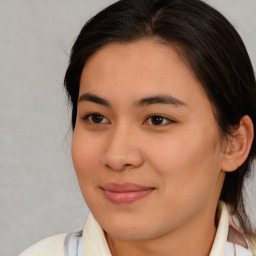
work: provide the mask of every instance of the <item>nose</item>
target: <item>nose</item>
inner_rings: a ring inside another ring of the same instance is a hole
[[[113,170],[120,171],[127,169],[131,169],[139,167],[143,164],[143,156],[142,151],[139,145],[138,136],[136,136],[136,132],[131,131],[128,127],[119,127],[112,131],[110,136],[109,136],[103,158],[104,165]]]

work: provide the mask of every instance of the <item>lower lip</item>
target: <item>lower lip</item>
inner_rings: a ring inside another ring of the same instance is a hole
[[[109,200],[113,203],[118,204],[126,204],[131,203],[149,195],[154,189],[146,189],[148,190],[130,191],[123,191],[125,192],[113,191],[103,190],[104,194],[108,200]]]

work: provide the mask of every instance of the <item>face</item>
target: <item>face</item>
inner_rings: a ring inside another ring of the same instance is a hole
[[[94,216],[101,226],[110,236],[121,239],[138,240],[156,237],[181,228],[198,219],[202,220],[214,212],[220,193],[224,177],[221,167],[223,158],[218,127],[209,101],[201,85],[195,78],[192,72],[172,47],[161,44],[153,40],[142,40],[128,44],[111,43],[98,51],[89,59],[84,68],[81,77],[77,116],[72,145],[72,156],[80,187],[84,198]]]

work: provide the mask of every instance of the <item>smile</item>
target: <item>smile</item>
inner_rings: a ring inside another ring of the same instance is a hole
[[[138,200],[145,197],[151,193],[155,188],[142,186],[130,183],[117,184],[115,183],[108,183],[101,187],[106,198],[113,203],[118,204],[128,204]]]

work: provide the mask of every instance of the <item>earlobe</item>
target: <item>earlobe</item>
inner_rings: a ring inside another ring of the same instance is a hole
[[[226,172],[230,172],[234,171],[242,165],[247,158],[249,154],[253,140],[254,136],[254,130],[253,123],[251,119],[248,115],[246,115],[242,117],[240,121],[239,126],[234,132],[232,136],[230,135],[228,139],[228,140],[224,154],[224,158],[222,164],[222,170]]]

